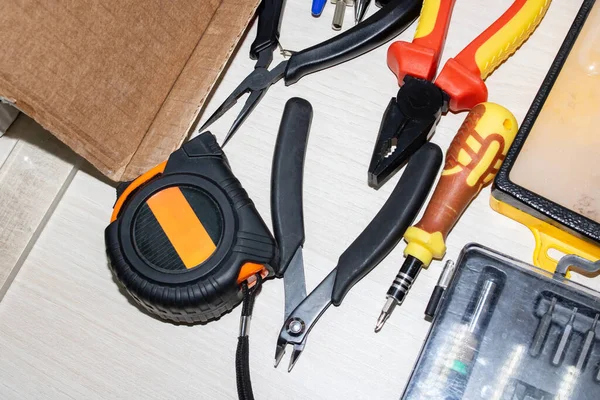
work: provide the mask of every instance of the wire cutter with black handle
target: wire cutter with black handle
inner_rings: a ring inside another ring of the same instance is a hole
[[[422,0],[392,0],[389,4],[361,23],[339,35],[309,48],[293,53],[289,59],[281,62],[274,69],[268,69],[273,59],[273,52],[278,46],[281,17],[284,0],[263,0],[259,8],[257,35],[251,46],[250,57],[257,60],[254,69],[208,119],[200,129],[202,131],[227,112],[243,94],[250,93],[241,111],[234,121],[223,143],[228,141],[265,95],[271,85],[283,78],[287,86],[295,83],[304,76],[342,63],[370,51],[395,37],[405,30],[418,16]]]
[[[550,4],[550,0],[516,0],[506,12],[468,45],[455,57],[448,60],[435,79],[441,54],[446,37],[455,0],[425,0],[415,35],[412,43],[400,41],[392,43],[388,49],[387,64],[398,78],[400,88],[396,97],[391,99],[384,113],[368,171],[368,184],[378,189],[432,136],[442,115],[448,111],[457,112],[470,110],[477,104],[487,101],[488,94],[484,79],[521,46],[539,24]]]
[[[413,156],[400,180],[388,199],[376,216],[340,257],[337,265],[327,277],[307,296],[304,282],[302,252],[304,239],[302,192],[302,174],[311,114],[310,104],[303,99],[291,99],[286,106],[277,139],[272,176],[272,214],[275,236],[280,252],[280,271],[284,272],[285,290],[285,319],[276,345],[275,365],[279,365],[288,343],[294,346],[288,370],[292,369],[304,349],[309,332],[331,304],[339,306],[350,289],[384,259],[399,241],[416,216],[425,201],[440,168],[442,160],[442,152],[437,145],[428,143]]]

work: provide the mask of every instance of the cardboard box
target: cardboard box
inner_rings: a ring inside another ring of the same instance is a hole
[[[113,180],[129,180],[162,161],[181,144],[196,121],[201,107],[255,12],[260,0],[128,0],[28,1],[3,1],[0,20],[0,98],[11,103],[30,116]]]

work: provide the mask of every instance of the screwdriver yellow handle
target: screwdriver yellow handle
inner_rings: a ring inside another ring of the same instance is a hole
[[[483,187],[491,183],[499,169],[518,130],[517,121],[511,112],[498,104],[486,102],[475,106],[469,113],[458,131],[447,152],[444,170],[422,219],[414,226],[409,228],[404,236],[408,244],[405,250],[405,256],[410,255],[419,259],[427,267],[434,258],[441,259],[446,251],[445,239],[471,201],[476,197]]]

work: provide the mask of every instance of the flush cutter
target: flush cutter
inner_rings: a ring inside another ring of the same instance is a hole
[[[387,64],[397,77],[400,87],[396,97],[391,99],[384,113],[368,171],[368,184],[375,188],[381,187],[433,134],[442,115],[449,111],[456,112],[470,110],[477,104],[487,101],[488,93],[484,79],[521,46],[539,24],[550,4],[550,0],[516,0],[506,12],[468,45],[455,57],[446,62],[439,75],[435,79],[442,50],[446,37],[455,0],[425,0],[415,35],[412,43],[397,41],[390,45],[387,56]]]
[[[302,176],[312,109],[306,100],[292,98],[286,105],[278,134],[273,165],[271,200],[274,231],[280,254],[279,271],[283,273],[285,293],[285,317],[277,342],[275,356],[275,367],[281,360],[289,343],[293,348],[288,371],[292,369],[305,347],[308,335],[321,316],[331,304],[338,306],[351,288],[385,258],[400,240],[404,232],[414,219],[425,201],[441,166],[442,158],[441,148],[429,142],[413,156],[400,180],[388,199],[376,216],[340,257],[337,265],[325,279],[307,296],[304,280],[302,251],[304,243],[302,192]]]
[[[392,0],[388,6],[382,9],[358,25],[333,38],[301,51],[293,53],[289,59],[281,62],[273,69],[268,69],[273,59],[273,53],[279,43],[279,31],[284,0],[263,0],[259,7],[257,35],[250,48],[250,58],[257,60],[253,70],[207,120],[200,129],[201,132],[223,115],[245,94],[250,94],[241,111],[234,121],[223,143],[227,142],[266,94],[271,85],[283,78],[287,86],[295,83],[305,75],[325,69],[349,60],[370,51],[395,37],[405,30],[418,16],[422,0]]]

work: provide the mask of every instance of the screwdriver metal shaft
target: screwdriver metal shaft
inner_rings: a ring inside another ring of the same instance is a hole
[[[583,370],[589,356],[596,337],[595,329],[600,315],[596,314],[595,318],[591,327],[584,336],[584,341],[576,363],[576,367],[579,371]]]
[[[533,341],[529,351],[529,353],[532,357],[536,357],[540,354],[547,336],[547,334],[551,325],[554,308],[557,301],[556,298],[552,297],[551,304],[547,311],[542,317],[539,324],[533,339]]]
[[[423,262],[416,258],[408,255],[403,264],[394,281],[390,287],[386,295],[387,297],[386,302],[376,323],[375,332],[379,332],[383,327],[393,312],[396,306],[402,304],[412,285],[412,284],[417,277],[423,266]]]
[[[562,334],[558,345],[554,355],[552,359],[552,365],[557,366],[561,364],[564,354],[565,350],[567,346],[573,331],[573,325],[576,314],[578,310],[577,307],[574,307],[570,318],[564,329]]]

